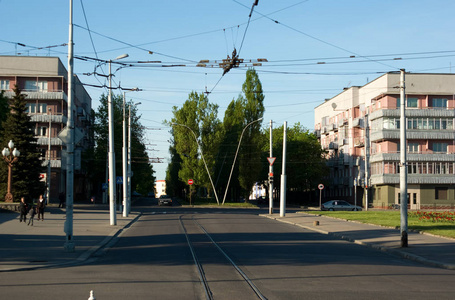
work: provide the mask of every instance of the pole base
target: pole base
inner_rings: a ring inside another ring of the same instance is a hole
[[[73,242],[69,241],[68,241],[66,243],[65,241],[64,248],[65,252],[71,253],[75,252],[75,244]]]
[[[5,202],[10,203],[14,202],[13,201],[13,195],[11,193],[7,193],[5,197]]]
[[[406,231],[405,231],[401,233],[401,247],[408,247],[408,235]]]

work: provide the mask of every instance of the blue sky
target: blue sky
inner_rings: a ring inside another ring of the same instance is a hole
[[[201,0],[149,1],[141,0],[119,1],[74,0],[74,51],[77,56],[97,57],[105,60],[112,59],[124,53],[130,54],[123,62],[152,60],[170,64],[185,64],[185,67],[162,68],[158,63],[155,67],[123,68],[115,73],[114,83],[125,88],[138,87],[144,91],[127,93],[127,98],[141,103],[142,124],[147,127],[146,143],[150,144],[150,156],[164,158],[164,163],[154,165],[157,179],[164,179],[168,159],[169,133],[162,121],[172,119],[172,106],[182,106],[191,91],[204,92],[206,87],[212,92],[209,96],[210,101],[219,105],[219,118],[223,119],[225,109],[229,102],[240,94],[245,77],[245,68],[233,69],[221,79],[222,70],[218,68],[197,68],[194,63],[202,59],[223,59],[236,47],[243,59],[267,58],[269,62],[256,69],[263,86],[266,110],[263,125],[267,127],[270,119],[279,127],[286,120],[290,126],[298,122],[310,130],[314,127],[313,109],[327,98],[331,98],[348,86],[363,85],[388,71],[396,71],[402,68],[409,72],[449,73],[455,71],[455,49],[453,17],[455,2],[450,0],[431,1],[421,0],[372,0],[368,1],[312,0],[305,1],[293,0],[271,1],[259,0],[245,35],[249,12],[254,0]],[[67,48],[63,46],[41,49],[36,48],[68,43],[69,0],[0,0],[0,27],[2,31],[0,38],[0,55],[8,55],[59,56],[67,66]],[[105,84],[105,78],[83,75],[94,70],[95,63],[75,60],[75,72],[83,83],[99,85]],[[86,86],[87,90],[92,97],[94,110],[99,104],[98,97],[107,90]],[[28,45],[23,47],[14,43]]]

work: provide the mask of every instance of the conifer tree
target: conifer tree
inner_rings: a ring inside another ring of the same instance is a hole
[[[45,172],[45,168],[42,165],[41,155],[37,147],[36,139],[34,136],[34,125],[31,121],[30,117],[26,112],[26,105],[25,94],[24,96],[16,85],[13,90],[15,94],[10,101],[10,108],[7,113],[6,119],[2,124],[2,131],[0,137],[0,149],[5,148],[11,139],[14,143],[14,147],[20,151],[20,158],[14,163],[12,171],[12,192],[15,202],[19,201],[21,197],[25,197],[27,202],[37,198],[39,195],[44,193],[45,189],[45,183],[40,181],[40,173]],[[6,163],[2,162],[0,169],[0,189],[2,198],[6,193],[8,172]]]

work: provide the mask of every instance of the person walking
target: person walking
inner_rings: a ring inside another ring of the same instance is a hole
[[[44,195],[40,195],[39,199],[37,203],[37,208],[38,218],[37,218],[39,221],[41,216],[41,220],[44,221],[44,212],[45,202],[43,196]]]
[[[24,221],[24,224],[26,221],[26,216],[28,211],[27,208],[27,204],[24,197],[21,197],[20,208],[19,206],[20,214],[20,222]]]
[[[29,221],[28,221],[27,225],[30,225],[30,222],[32,227],[33,225],[34,217],[36,213],[36,209],[33,205],[30,209],[29,214],[28,212],[29,217]]]
[[[57,207],[61,208],[64,208],[65,200],[65,195],[62,191],[59,195],[59,206]]]

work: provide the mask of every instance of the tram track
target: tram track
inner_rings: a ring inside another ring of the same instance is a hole
[[[246,274],[213,238],[211,234],[204,228],[194,216],[180,215],[179,220],[198,273],[199,279],[204,290],[206,299],[220,299],[224,298],[229,299],[238,294],[240,299],[260,299],[265,300],[267,299],[253,282]]]

